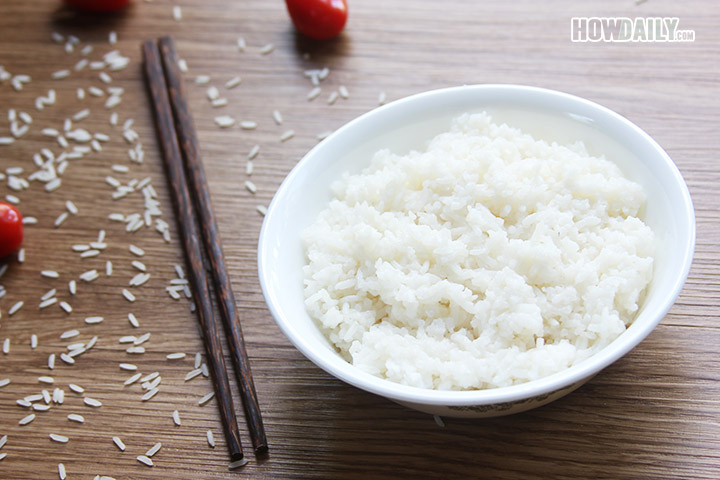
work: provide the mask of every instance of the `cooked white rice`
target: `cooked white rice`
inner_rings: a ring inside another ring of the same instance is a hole
[[[589,357],[616,339],[634,319],[653,271],[654,233],[638,218],[646,198],[641,186],[625,178],[614,162],[588,155],[582,143],[565,146],[538,140],[512,127],[492,123],[490,116],[484,113],[458,117],[449,132],[436,136],[425,151],[399,156],[385,150],[375,153],[370,166],[358,175],[345,175],[331,187],[335,198],[303,234],[308,262],[304,268],[306,308],[339,352],[359,369],[405,385],[445,390],[485,389],[513,385],[556,373]]]

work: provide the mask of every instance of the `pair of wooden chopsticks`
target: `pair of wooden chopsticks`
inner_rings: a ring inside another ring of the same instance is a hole
[[[257,454],[265,453],[268,449],[265,433],[239,320],[239,315],[228,277],[216,222],[212,209],[204,171],[198,151],[198,143],[185,95],[173,40],[168,36],[157,41],[149,40],[142,44],[145,75],[154,110],[156,127],[175,206],[185,252],[190,269],[190,276],[215,390],[220,410],[231,459],[235,461],[244,457],[216,320],[214,315],[196,220],[201,226],[206,255],[210,264],[235,371],[240,389],[246,418],[254,449]]]

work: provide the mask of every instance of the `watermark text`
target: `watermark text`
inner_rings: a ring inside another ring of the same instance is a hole
[[[571,42],[695,42],[695,30],[683,30],[679,28],[680,21],[678,17],[638,17],[634,18],[624,17],[572,17],[571,22]]]

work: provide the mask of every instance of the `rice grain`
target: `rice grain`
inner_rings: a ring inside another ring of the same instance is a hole
[[[51,440],[60,443],[66,443],[70,440],[67,436],[51,433],[49,436]]]
[[[25,417],[24,417],[17,423],[21,426],[23,426],[28,424],[32,422],[35,418],[35,414],[30,414]]]
[[[76,414],[69,414],[67,417],[69,421],[72,421],[78,423],[84,423],[84,418],[82,415]]]
[[[213,398],[215,394],[214,392],[210,392],[202,397],[198,402],[198,403],[200,406],[204,406],[206,404]]]
[[[149,457],[153,457],[162,447],[162,443],[159,442],[155,444],[145,453],[145,456]]]
[[[125,451],[126,447],[126,446],[122,440],[118,437],[117,436],[113,436],[112,439],[113,442],[120,451]]]
[[[136,373],[130,377],[124,382],[124,386],[128,386],[131,385],[139,380],[142,375],[141,373]]]
[[[95,399],[88,397],[84,397],[84,401],[85,405],[92,407],[101,407],[102,403],[99,401]]]

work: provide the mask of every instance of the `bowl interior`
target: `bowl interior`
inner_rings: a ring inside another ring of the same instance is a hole
[[[514,400],[530,393],[545,393],[591,375],[626,353],[644,338],[665,315],[682,287],[690,266],[694,247],[695,225],[692,204],[682,177],[670,158],[644,131],[617,114],[594,103],[563,93],[531,87],[500,85],[479,85],[436,90],[406,98],[376,109],[348,123],[319,144],[305,156],[283,182],[271,204],[261,232],[258,255],[260,282],[270,310],[280,327],[297,348],[320,367],[353,385],[397,400],[447,404],[459,404]],[[300,235],[330,201],[330,184],[344,172],[359,172],[368,165],[373,154],[384,147],[402,155],[413,149],[423,149],[432,137],[449,129],[453,118],[462,113],[488,111],[496,123],[504,122],[521,129],[537,138],[564,144],[582,140],[591,155],[602,155],[618,164],[626,176],[644,186],[649,200],[642,218],[655,232],[658,243],[654,277],[640,312],[632,326],[611,345],[590,359],[563,372],[527,384],[499,389],[468,392],[440,392],[401,386],[358,371],[340,357],[305,311],[302,268],[306,261]]]

